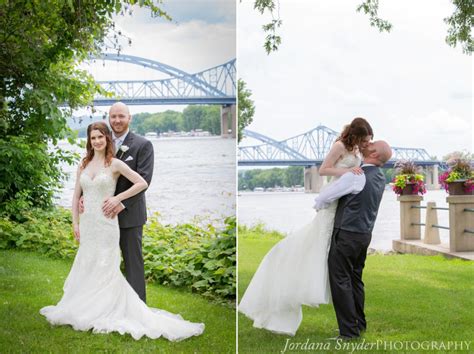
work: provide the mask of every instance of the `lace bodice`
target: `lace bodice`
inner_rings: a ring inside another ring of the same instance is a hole
[[[80,176],[80,184],[83,191],[85,212],[94,212],[101,211],[102,204],[105,199],[114,195],[116,186],[116,180],[114,178],[110,167],[102,167],[93,179],[88,173],[88,169],[83,170]]]
[[[354,154],[347,152],[346,153],[346,154],[336,162],[335,167],[338,168],[352,168],[358,166],[360,166],[362,160],[359,154],[354,155]],[[330,182],[332,182],[339,178],[339,177],[335,176],[331,176],[329,179]]]
[[[80,234],[80,244],[73,265],[64,285],[64,295],[57,305],[44,307],[39,311],[53,324],[72,325],[73,329],[87,331],[92,329],[94,333],[102,333],[117,332],[121,334],[130,333],[135,340],[145,336],[154,339],[162,336],[174,342],[203,333],[204,324],[187,322],[180,315],[170,313],[160,309],[147,307],[127,281],[120,271],[120,230],[117,217],[106,218],[101,210],[104,199],[114,195],[116,183],[110,167],[102,167],[93,179],[89,173],[90,169],[83,170],[79,178],[84,198],[84,211],[80,216],[79,228]],[[130,273],[129,276],[141,276],[137,273]]]
[[[359,154],[355,155],[351,153],[346,153],[341,159],[336,162],[335,167],[340,168],[350,168],[354,167],[359,166],[362,160]]]

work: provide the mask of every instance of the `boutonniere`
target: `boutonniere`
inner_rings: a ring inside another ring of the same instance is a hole
[[[124,153],[129,150],[129,147],[125,145],[121,145],[119,149],[121,151],[121,155],[119,156],[120,160],[122,158]]]

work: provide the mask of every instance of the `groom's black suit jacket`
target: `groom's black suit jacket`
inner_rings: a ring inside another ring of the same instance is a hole
[[[372,232],[385,186],[385,177],[380,168],[375,166],[362,166],[365,174],[366,180],[365,186],[361,192],[357,194],[348,194],[339,199],[338,206],[336,211],[334,228],[357,233],[370,234]]]
[[[153,173],[154,161],[154,152],[152,143],[146,139],[131,132],[129,132],[122,145],[130,148],[125,152],[119,150],[115,156],[123,161],[133,170],[139,173],[146,181],[150,185]],[[122,202],[126,208],[118,214],[120,228],[130,228],[145,225],[147,218],[145,192],[144,190],[136,195]],[[133,184],[125,176],[120,176],[117,182],[115,193],[116,195],[130,188]]]

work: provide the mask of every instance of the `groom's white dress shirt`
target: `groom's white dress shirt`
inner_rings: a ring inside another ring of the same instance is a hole
[[[327,187],[323,188],[318,196],[315,200],[315,205],[312,207],[318,211],[322,209],[326,208],[334,201],[345,195],[350,194],[356,194],[362,191],[364,187],[366,182],[366,178],[364,174],[357,175],[352,172],[347,172],[334,182],[330,183]],[[376,166],[371,164],[364,164],[360,167],[369,166]]]
[[[117,138],[114,132],[112,132],[112,136],[114,144],[115,152],[119,152],[118,151],[126,138],[129,132],[129,130],[127,130],[122,136],[118,137]]]

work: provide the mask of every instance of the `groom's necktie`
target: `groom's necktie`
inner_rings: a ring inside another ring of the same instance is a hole
[[[115,154],[116,155],[120,148],[122,144],[122,142],[120,138],[114,138],[113,140],[114,144],[114,148]]]

